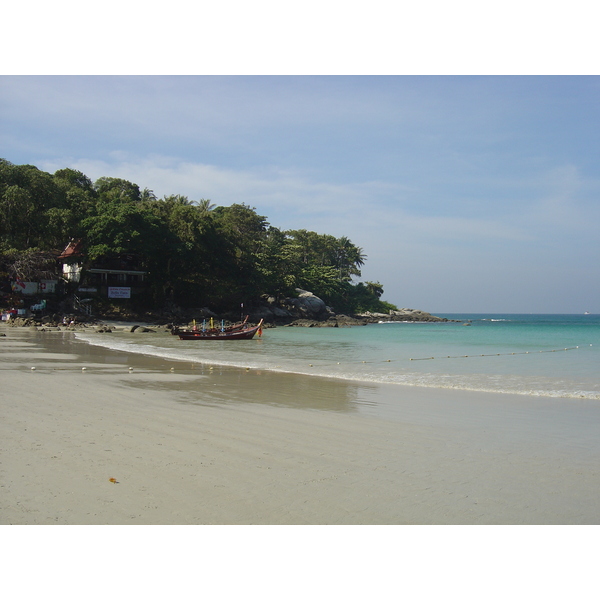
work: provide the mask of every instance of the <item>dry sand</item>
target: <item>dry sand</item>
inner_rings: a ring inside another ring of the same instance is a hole
[[[36,332],[0,326],[0,394],[0,524],[595,524],[600,522],[600,444],[597,439],[600,407],[592,402],[440,390],[387,385],[364,385],[317,378],[230,369],[201,367],[92,348],[64,332]]]

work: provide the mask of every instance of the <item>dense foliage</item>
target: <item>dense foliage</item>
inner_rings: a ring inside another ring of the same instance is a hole
[[[185,196],[171,195],[158,200],[153,192],[123,179],[103,177],[94,182],[81,172],[66,168],[50,174],[30,165],[15,165],[0,158],[0,271],[23,278],[41,277],[49,271],[49,257],[58,255],[70,240],[81,240],[85,268],[95,262],[126,254],[135,256],[146,273],[150,293],[143,298],[148,307],[160,307],[168,297],[184,307],[204,305],[225,308],[239,306],[240,301],[251,303],[266,294],[278,298],[295,295],[295,288],[309,289],[339,311],[358,312],[366,310],[385,311],[395,307],[380,300],[383,290],[380,283],[353,284],[352,277],[359,276],[366,257],[350,240],[303,230],[283,231],[273,226],[253,208],[242,203],[226,207],[212,205],[209,200],[191,201]]]

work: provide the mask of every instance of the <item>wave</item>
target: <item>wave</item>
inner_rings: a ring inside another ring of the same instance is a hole
[[[232,352],[225,358],[212,351],[206,355],[188,353],[182,353],[181,349],[150,345],[110,336],[95,336],[77,333],[76,337],[82,341],[111,350],[162,358],[174,361],[210,365],[226,368],[258,370],[331,379],[366,384],[386,384],[426,388],[461,390],[471,392],[495,393],[558,398],[600,400],[600,391],[594,390],[575,389],[558,380],[543,380],[519,376],[499,376],[477,374],[423,373],[411,371],[386,370],[386,366],[363,363],[334,364],[330,361],[315,359],[313,363],[303,364],[291,359],[242,352],[238,354]],[[548,387],[540,388],[540,382]]]

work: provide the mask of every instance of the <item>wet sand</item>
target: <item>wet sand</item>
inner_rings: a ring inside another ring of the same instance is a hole
[[[184,363],[106,350],[77,341],[68,332],[38,332],[2,326],[0,341],[0,449],[0,524],[597,524],[600,520],[600,445],[598,438],[600,407],[596,402],[345,382],[318,378]]]

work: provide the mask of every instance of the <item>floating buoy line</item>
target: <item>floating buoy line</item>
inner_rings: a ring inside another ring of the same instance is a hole
[[[381,361],[346,361],[355,364],[374,364],[398,362],[407,360],[410,361],[420,361],[442,359],[456,359],[505,356],[526,355],[532,355],[542,353],[552,353],[568,351],[580,349],[580,346],[576,346],[572,347],[547,350],[511,352],[486,354],[457,355],[435,356],[420,357],[404,359],[388,359]],[[309,364],[310,368],[314,366],[313,364]],[[337,362],[337,366],[343,363]],[[588,345],[592,347],[593,343]]]
[[[381,361],[353,361],[337,362],[336,365],[347,364],[375,364],[408,361],[421,361],[432,360],[455,359],[508,356],[527,355],[533,355],[543,353],[551,353],[571,351],[580,349],[580,345],[571,347],[545,350],[482,354],[456,355],[417,357],[398,359],[388,359]],[[201,363],[190,368],[179,368],[171,367],[166,369],[172,373],[176,372],[183,373],[196,370],[199,368],[206,369],[211,372],[215,369],[215,365],[211,365],[206,363]],[[73,369],[66,367],[46,367],[45,370],[56,371],[69,371]],[[269,369],[266,367],[234,367],[233,368],[246,369],[244,371]],[[142,369],[142,372],[149,372],[156,373],[163,371],[159,369]],[[80,367],[74,367],[82,372],[86,372],[88,367]],[[125,372],[132,373],[135,369],[130,366]],[[106,372],[110,371],[114,373],[112,369],[107,370],[101,369],[100,371]],[[307,365],[312,368],[315,366],[312,362]],[[35,371],[36,367],[31,365],[30,370]],[[274,368],[280,368],[279,364]],[[589,344],[590,348],[594,344]]]
[[[430,357],[412,358],[408,359],[411,361],[422,360],[447,359],[465,358],[488,357],[507,356],[531,354],[547,353],[551,353],[567,351],[579,349],[579,345],[574,347],[546,350],[513,352],[505,353],[483,354],[463,355]]]

